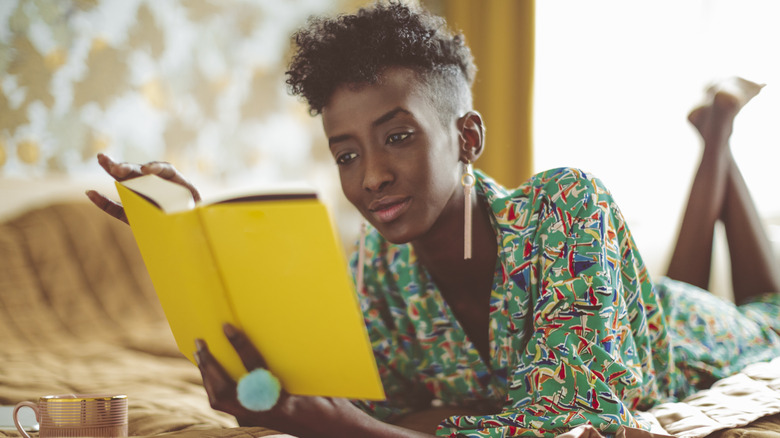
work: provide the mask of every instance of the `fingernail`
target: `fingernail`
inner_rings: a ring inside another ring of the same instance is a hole
[[[232,338],[236,337],[239,333],[235,326],[229,323],[225,323],[224,325],[223,323],[223,331],[228,338]]]
[[[206,345],[204,341],[202,339],[198,338],[195,340],[196,351],[199,352],[203,351],[206,347]]]

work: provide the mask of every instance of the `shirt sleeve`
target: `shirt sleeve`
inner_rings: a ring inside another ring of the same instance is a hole
[[[396,327],[396,322],[390,315],[393,298],[401,299],[395,292],[396,285],[389,281],[387,270],[382,265],[381,257],[373,257],[378,252],[377,242],[367,242],[366,258],[372,266],[371,272],[366,276],[362,290],[358,291],[358,298],[377,367],[386,395],[386,401],[352,400],[353,404],[374,417],[383,421],[392,421],[405,414],[429,408],[433,396],[421,385],[404,376],[414,375],[414,368],[419,361],[414,354],[414,331],[403,327]],[[356,271],[357,256],[352,261],[353,272]]]
[[[656,336],[649,328],[648,321],[661,319],[661,314],[648,315],[648,310],[658,313],[650,281],[621,215],[608,192],[598,180],[582,176],[579,171],[571,170],[547,181],[532,194],[533,218],[527,226],[536,228],[524,243],[528,285],[533,313],[529,338],[509,373],[509,388],[505,407],[500,413],[481,417],[457,416],[446,419],[437,430],[437,435],[479,437],[530,436],[554,436],[582,424],[590,423],[603,432],[614,433],[620,425],[644,427],[631,412],[643,399],[657,392],[657,387],[650,343]]]

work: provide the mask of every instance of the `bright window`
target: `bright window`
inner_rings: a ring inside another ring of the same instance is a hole
[[[722,0],[630,2],[557,0],[537,2],[537,33],[535,93],[535,169],[574,165],[600,177],[610,187],[627,217],[641,249],[649,254],[651,270],[660,273],[665,269],[665,253],[676,236],[678,222],[701,151],[701,142],[685,118],[700,98],[707,83],[716,78],[737,75],[768,86],[738,115],[731,147],[763,216],[769,220],[780,215],[777,169],[780,158],[780,2],[769,0],[730,1]]]

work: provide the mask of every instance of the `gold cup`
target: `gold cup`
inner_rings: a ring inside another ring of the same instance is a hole
[[[32,408],[39,424],[39,437],[126,437],[128,432],[127,395],[80,394],[82,395],[67,394],[65,395],[52,395],[40,397],[37,404],[27,401],[18,403],[15,407],[13,413],[14,423],[23,437],[30,438],[18,421],[18,411],[24,407]]]

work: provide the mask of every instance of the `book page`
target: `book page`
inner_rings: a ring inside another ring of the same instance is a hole
[[[161,209],[167,213],[175,213],[190,210],[196,206],[191,192],[184,186],[154,175],[145,175],[120,182],[124,186],[152,200]]]
[[[316,189],[307,183],[299,182],[286,182],[269,185],[254,185],[222,189],[210,194],[202,194],[202,200],[198,205],[208,205],[227,202],[239,202],[255,200],[272,199],[293,199],[301,197],[310,198],[318,198]]]

